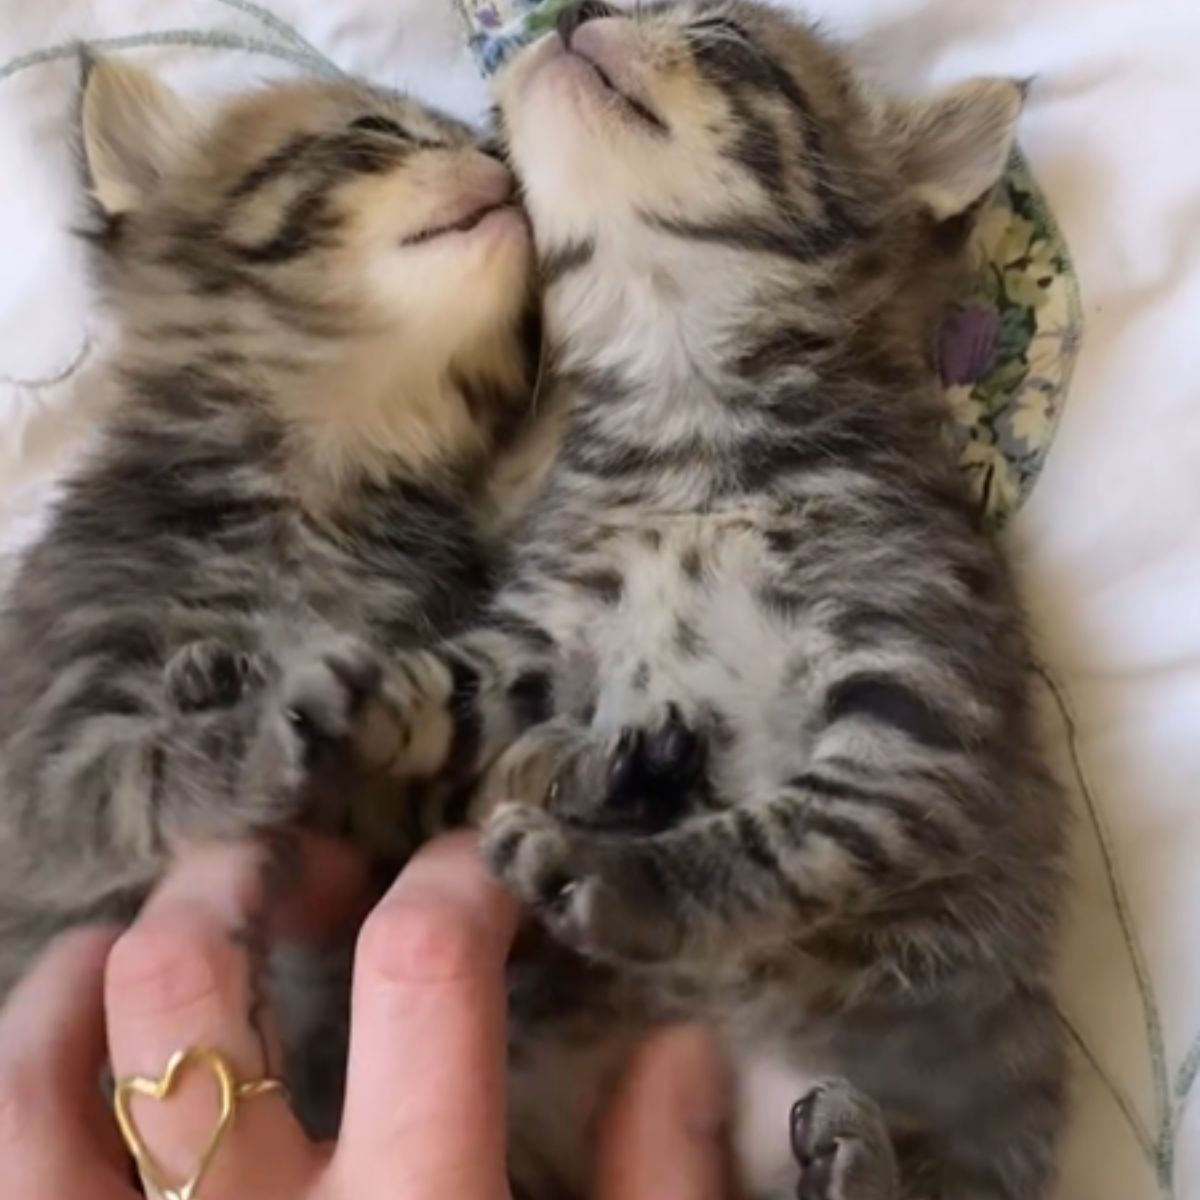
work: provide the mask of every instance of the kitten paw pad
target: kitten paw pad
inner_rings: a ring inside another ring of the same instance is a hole
[[[707,767],[708,747],[704,736],[685,722],[678,706],[669,704],[664,721],[652,728],[625,726],[613,745],[608,773],[604,810],[610,817],[648,831],[658,831],[678,822],[697,789],[703,785]]]

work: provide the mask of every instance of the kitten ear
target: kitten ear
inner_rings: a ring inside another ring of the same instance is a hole
[[[968,81],[922,101],[893,104],[889,115],[892,133],[899,138],[904,169],[915,197],[939,222],[964,213],[991,190],[1004,171],[1015,140],[1016,124],[1023,104],[1024,88],[1014,81],[997,78],[982,78]]]
[[[82,142],[90,190],[105,213],[113,217],[140,208],[184,150],[192,135],[192,122],[186,105],[168,88],[144,70],[114,59],[84,59],[81,112]]]

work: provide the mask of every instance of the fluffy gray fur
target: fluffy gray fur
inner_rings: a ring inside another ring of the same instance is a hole
[[[462,125],[411,103],[344,85],[282,85],[230,103],[203,119],[147,74],[105,61],[89,71],[82,98],[83,135],[99,274],[122,331],[111,374],[115,406],[97,447],[68,483],[45,534],[20,563],[0,620],[0,998],[53,932],[81,919],[130,917],[180,845],[194,839],[261,833],[300,819],[346,827],[345,792],[321,787],[341,766],[336,745],[376,670],[371,657],[455,629],[477,606],[490,577],[488,468],[522,423],[532,389],[528,337],[531,253],[524,218],[504,206],[512,179]],[[364,804],[386,798],[362,782]],[[394,827],[390,851],[404,850],[402,830]]]
[[[1029,645],[1008,565],[976,513],[948,444],[929,348],[974,212],[1003,170],[1021,101],[1017,87],[979,80],[919,103],[875,100],[856,83],[838,53],[810,31],[756,4],[641,5],[631,17],[591,4],[567,12],[556,33],[521,54],[498,85],[503,125],[529,206],[546,284],[545,318],[565,432],[561,456],[522,533],[512,574],[480,628],[386,673],[371,708],[393,721],[395,766],[437,783],[484,776],[475,800],[491,867],[538,913],[547,938],[513,963],[513,1167],[519,1190],[537,1198],[585,1194],[592,1117],[633,1036],[660,1021],[701,1018],[718,1028],[738,1077],[734,1140],[743,1187],[752,1196],[836,1200],[1033,1200],[1048,1194],[1064,1100],[1064,1053],[1048,977],[1059,903],[1064,807],[1038,751],[1031,709]]]

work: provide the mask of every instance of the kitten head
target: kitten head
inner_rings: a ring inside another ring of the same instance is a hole
[[[479,430],[479,408],[503,389],[528,391],[524,321],[530,305],[531,254],[526,220],[514,202],[512,176],[463,124],[409,101],[343,82],[287,83],[237,97],[204,114],[147,73],[117,59],[87,63],[81,105],[83,155],[104,285],[127,332],[147,354],[159,340],[191,330],[197,354],[223,335],[243,361],[242,374],[293,367],[293,380],[277,392],[313,409],[323,439],[337,443],[350,428],[377,441],[400,436],[425,459]],[[305,391],[296,376],[313,379],[328,364],[338,386]],[[387,410],[404,402],[404,379],[420,380],[408,392],[426,408],[410,414]],[[440,390],[446,411],[426,411]],[[464,388],[433,386],[449,378]],[[369,404],[349,398],[370,391]]]
[[[909,278],[928,258],[961,247],[967,216],[998,180],[1010,152],[1021,99],[1020,87],[1005,80],[977,80],[919,102],[877,101],[861,89],[837,51],[796,20],[757,3],[685,1],[624,12],[596,2],[577,5],[561,17],[556,30],[518,55],[496,83],[501,117],[549,275],[582,263],[596,246],[627,248],[627,262],[669,279],[685,245],[693,263],[703,256],[710,290],[717,255],[722,283],[738,301],[739,271],[783,275],[790,289],[807,279],[826,301],[853,298],[865,278],[877,297],[879,280]]]
[[[91,190],[107,236],[101,240],[119,278],[123,266],[181,284],[196,295],[249,294],[283,310],[312,311],[360,328],[422,328],[466,341],[496,322],[510,320],[524,298],[528,253],[526,227],[514,203],[509,170],[482,150],[468,127],[409,101],[341,83],[304,83],[275,86],[228,103],[206,121],[154,77],[116,60],[97,63],[88,72],[83,95],[83,143]]]

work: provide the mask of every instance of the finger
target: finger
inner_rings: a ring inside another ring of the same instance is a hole
[[[211,1048],[226,1056],[242,1083],[269,1075],[278,1058],[249,1017],[258,997],[249,958],[231,935],[258,914],[262,901],[262,872],[258,853],[251,847],[211,847],[192,853],[150,900],[135,925],[118,940],[109,959],[106,981],[109,1041],[115,1076],[159,1079],[173,1053],[184,1048]],[[315,1155],[279,1092],[242,1100],[203,1185],[205,1200],[228,1200],[249,1195],[269,1200],[299,1195],[315,1170]],[[191,1177],[216,1125],[218,1112],[215,1080],[198,1066],[180,1074],[171,1096],[161,1101],[140,1097],[133,1098],[133,1116],[147,1144],[171,1181],[179,1183]]]
[[[459,1195],[485,1200],[505,1196],[505,960],[516,926],[516,905],[486,874],[470,834],[442,838],[419,852],[368,920],[359,939],[356,961],[347,1105],[334,1170],[350,1177],[349,1194],[413,1200]]]
[[[289,831],[269,845],[249,841],[196,843],[188,847],[156,894],[165,897],[197,894],[214,916],[218,916],[232,928],[260,915],[272,936],[318,941],[343,933],[365,918],[369,883],[367,865],[347,842],[302,831]]]
[[[335,939],[361,923],[369,907],[369,878],[367,866],[362,857],[348,843],[332,838],[303,833],[297,833],[298,870],[289,887],[268,915],[270,931],[274,935],[311,941],[324,941]]]
[[[724,1070],[711,1035],[698,1027],[683,1027],[656,1035],[639,1050],[610,1110],[601,1137],[597,1179],[599,1200],[719,1200],[726,1195],[728,1172],[723,1133],[727,1106]]]
[[[27,1196],[32,1200],[79,1191],[85,1183],[99,1197],[133,1195],[124,1186],[126,1159],[100,1091],[100,1074],[106,1056],[102,1000],[104,964],[117,931],[101,928],[73,930],[57,939],[12,992],[0,1015],[0,1196]]]

